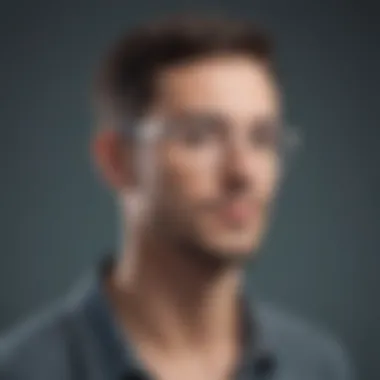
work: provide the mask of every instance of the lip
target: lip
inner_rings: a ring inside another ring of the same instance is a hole
[[[226,206],[220,209],[220,215],[222,219],[229,222],[242,224],[247,222],[252,216],[254,212],[252,205],[247,203],[234,203]]]

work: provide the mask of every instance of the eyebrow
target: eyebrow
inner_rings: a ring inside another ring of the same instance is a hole
[[[222,114],[217,112],[213,112],[208,110],[198,110],[190,111],[187,110],[173,114],[173,122],[188,121],[204,121],[211,122],[215,125],[219,125],[225,127],[231,124],[231,117]],[[282,125],[280,116],[262,115],[258,115],[247,124],[250,125],[260,124],[260,126],[267,125],[267,128],[273,129],[274,128],[278,129]]]
[[[188,110],[184,111],[181,111],[174,114],[173,115],[173,119],[176,120],[182,120],[187,121],[196,120],[196,121],[200,120],[204,120],[216,122],[220,124],[224,123],[226,125],[228,121],[226,117],[217,112],[214,112],[206,110],[205,111],[201,110],[187,111]]]

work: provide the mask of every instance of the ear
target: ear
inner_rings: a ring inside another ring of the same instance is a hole
[[[91,148],[92,157],[98,170],[105,181],[112,189],[119,191],[124,189],[129,186],[132,186],[134,181],[133,176],[133,161],[132,163],[133,156],[131,143],[121,136],[119,132],[111,129],[102,129],[97,132],[92,139]]]

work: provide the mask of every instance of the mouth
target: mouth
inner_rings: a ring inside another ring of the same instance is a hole
[[[252,203],[244,202],[232,202],[227,204],[218,210],[218,215],[222,221],[226,224],[238,226],[243,226],[247,224],[251,221],[255,214],[255,208]]]

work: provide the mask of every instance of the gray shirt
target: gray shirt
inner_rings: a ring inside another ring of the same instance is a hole
[[[48,311],[39,314],[6,334],[0,341],[0,380],[152,380],[153,378],[138,359],[130,342],[122,338],[101,285],[102,271],[96,270],[82,284]],[[340,345],[331,338],[300,320],[271,306],[250,302],[245,295],[243,304],[244,350],[240,361],[231,379],[242,380],[255,379],[270,380],[347,380],[353,378],[345,355]]]

